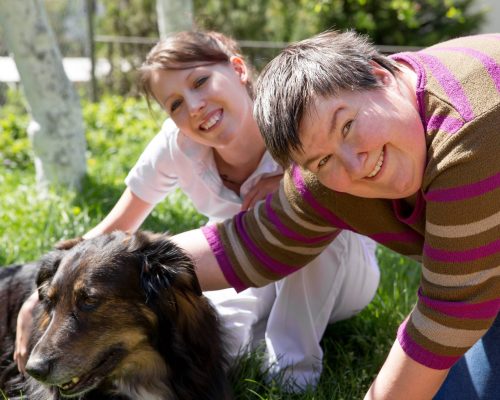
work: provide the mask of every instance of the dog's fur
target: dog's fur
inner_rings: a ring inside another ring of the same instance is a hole
[[[0,269],[0,341],[1,347],[0,386],[9,396],[18,396],[22,390],[25,399],[56,399],[71,397],[82,399],[223,400],[231,398],[226,372],[226,360],[221,331],[216,313],[202,294],[191,260],[165,236],[142,232],[129,235],[120,231],[77,243],[65,243],[65,248],[48,254],[36,265],[30,264]],[[20,379],[12,359],[17,313],[23,301],[33,289],[35,277],[41,302],[36,311],[34,330],[31,340],[32,351],[27,364],[27,372],[35,378]],[[79,383],[64,387],[76,377]]]

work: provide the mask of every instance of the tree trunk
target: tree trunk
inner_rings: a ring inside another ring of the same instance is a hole
[[[32,119],[28,128],[28,133],[32,141],[35,155],[36,178],[38,183],[44,185],[51,183],[68,185],[74,188],[79,188],[86,171],[84,124],[79,99],[74,87],[65,74],[62,62],[62,58],[47,17],[42,0],[0,0],[0,20],[7,45],[12,53],[21,78],[22,85],[28,102]]]
[[[193,29],[193,5],[192,0],[157,0],[156,3],[158,23],[159,33],[161,38],[164,38],[173,33],[185,30],[189,30]]]

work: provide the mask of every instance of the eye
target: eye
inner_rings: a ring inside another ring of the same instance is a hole
[[[342,129],[342,136],[345,137],[347,136],[351,128],[353,121],[354,120],[349,120],[344,126]]]
[[[208,80],[208,76],[203,76],[195,80],[194,85],[195,88],[197,88],[201,86]]]
[[[328,161],[331,157],[331,155],[329,155],[323,158],[318,162],[317,169],[320,170]]]
[[[47,283],[45,283],[38,288],[38,297],[40,302],[46,311],[49,311],[54,308],[54,305],[57,299],[56,298],[55,292],[51,290],[49,290]]]
[[[89,295],[90,294],[84,293],[83,292],[79,294],[77,301],[77,307],[82,311],[87,312],[95,310],[99,305],[100,304],[100,300],[98,297]]]
[[[55,304],[54,300],[51,299],[47,297],[43,297],[41,298],[40,299],[41,303],[46,311],[49,312],[54,308],[54,304]]]
[[[182,100],[178,99],[179,100],[174,100],[170,106],[170,113],[172,113],[177,109],[179,108],[182,103]]]

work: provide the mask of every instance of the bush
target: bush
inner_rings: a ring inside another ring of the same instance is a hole
[[[2,164],[8,171],[16,168],[27,169],[32,169],[33,161],[33,154],[31,149],[31,145],[26,133],[29,121],[21,93],[13,89],[6,92],[6,104],[0,108],[0,159]]]
[[[478,8],[475,0],[381,0],[322,0],[318,2],[306,2],[308,7],[318,15],[318,25],[325,28],[332,27],[339,29],[348,29],[353,28],[360,32],[368,35],[375,44],[382,45],[428,46],[444,40],[477,32],[485,18],[485,11]]]
[[[195,24],[200,28],[220,31],[240,40],[250,40],[280,42],[273,48],[245,48],[245,53],[260,70],[279,50],[280,43],[299,40],[330,28],[345,29],[354,29],[369,36],[376,45],[401,45],[426,46],[455,36],[471,34],[478,30],[485,17],[485,11],[479,8],[480,0],[278,0],[193,0]],[[158,39],[155,0],[101,0],[95,18],[95,35],[137,36],[151,39],[151,43]],[[110,76],[99,83],[99,92],[108,92],[131,95],[138,95],[134,72],[153,44],[148,43],[107,43],[97,42],[96,47],[96,56],[106,58],[112,62],[113,68]],[[63,49],[76,47],[64,36],[60,21],[69,13],[67,1],[47,2],[47,8],[57,32],[60,45]],[[131,67],[130,71],[122,71],[121,65],[124,59]]]

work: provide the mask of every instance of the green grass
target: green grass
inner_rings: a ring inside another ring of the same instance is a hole
[[[22,100],[16,93],[10,93],[9,105],[0,108],[0,231],[0,265],[36,259],[60,239],[81,235],[103,218],[115,203],[124,188],[123,180],[146,144],[155,135],[162,118],[153,118],[142,101],[112,97],[105,98],[98,104],[83,104],[84,116],[87,125],[88,159],[88,173],[81,192],[75,193],[59,188],[42,193],[36,188],[29,142],[24,134],[28,119],[24,112]],[[384,248],[378,248],[378,256],[381,268],[381,284],[373,302],[357,316],[329,327],[322,342],[325,354],[323,373],[318,387],[300,395],[291,395],[281,391],[279,382],[270,380],[260,369],[259,354],[242,357],[231,376],[237,399],[284,399],[303,400],[342,399],[361,399],[385,358],[395,338],[397,327],[413,306],[420,273],[416,264]],[[176,193],[157,207],[142,226],[146,229],[175,233],[204,224],[206,219],[196,213],[188,199],[180,193]]]

